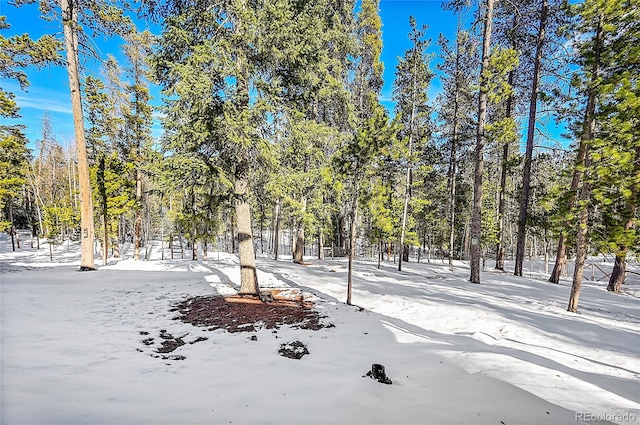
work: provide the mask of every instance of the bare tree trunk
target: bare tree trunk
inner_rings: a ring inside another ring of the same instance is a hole
[[[260,230],[260,248],[261,254],[264,254],[264,204],[260,204],[260,224],[259,222]]]
[[[120,253],[120,237],[121,239],[120,230],[119,220],[116,224],[116,236],[113,241],[112,245],[113,255],[114,258],[120,258],[121,254]]]
[[[103,256],[103,265],[107,265],[108,260],[109,238],[108,220],[108,216],[106,212],[106,207],[103,211],[103,215],[102,219],[103,223],[103,251],[104,249]]]
[[[322,225],[318,225],[318,260],[320,260],[324,259],[324,238]]]
[[[455,241],[455,225],[456,187],[458,138],[459,128],[458,116],[459,110],[459,93],[461,89],[460,74],[460,57],[461,53],[460,40],[460,21],[458,18],[458,25],[456,39],[456,89],[454,101],[453,123],[451,145],[449,161],[448,177],[449,193],[448,211],[449,225],[449,250],[448,261],[452,271],[453,269],[453,261]]]
[[[236,165],[235,178],[236,212],[238,244],[241,278],[241,286],[239,292],[240,295],[259,295],[259,290],[252,234],[251,216],[250,205],[247,199],[249,183],[249,167],[248,152],[244,152]]]
[[[471,240],[470,283],[480,283],[481,236],[482,224],[482,188],[484,172],[484,162],[485,126],[487,106],[487,83],[484,74],[489,65],[490,45],[494,0],[486,0],[486,10],[483,37],[482,60],[480,83],[480,92],[478,106],[477,138],[475,152],[474,191],[471,233]]]
[[[134,260],[139,260],[140,256],[141,239],[142,227],[142,174],[141,170],[137,169],[136,172],[136,206],[135,231],[134,256]]]
[[[350,226],[350,235],[349,239],[350,241],[349,250],[348,271],[347,294],[347,299],[346,304],[351,306],[352,294],[352,277],[353,267],[355,259],[356,253],[356,222],[357,216],[358,190],[356,187],[356,193],[352,210]]]
[[[13,221],[13,207],[12,209],[13,200],[11,196],[9,196],[8,199],[8,212],[10,224],[10,231],[12,247],[12,251],[15,252],[16,248],[15,239],[15,227]]]
[[[280,199],[276,200],[275,213],[275,226],[273,238],[274,250],[274,260],[278,260],[279,249],[280,235]]]
[[[304,218],[301,218],[297,224],[297,231],[294,249],[293,256],[293,261],[298,264],[304,264],[304,257],[305,237],[305,229]],[[301,198],[302,210],[302,216],[306,213],[307,198],[303,195]]]
[[[525,157],[525,162],[523,170],[523,185],[520,205],[518,225],[518,232],[514,275],[518,276],[522,276],[523,261],[525,254],[526,231],[528,216],[528,207],[530,195],[531,170],[537,109],[537,102],[540,78],[540,73],[542,61],[543,49],[545,42],[546,23],[548,11],[548,0],[542,0],[538,38],[537,37],[536,55],[535,59],[529,110],[529,117]]]
[[[86,146],[79,74],[78,55],[78,4],[73,0],[60,0],[64,33],[64,39],[67,62],[67,67],[70,89],[77,153],[79,188],[81,200],[81,258],[80,271],[95,270],[94,259],[94,224],[89,169]]]
[[[568,307],[568,311],[577,313],[579,296],[583,277],[584,265],[587,254],[588,213],[589,186],[586,180],[583,184],[579,200],[582,204],[581,206],[579,228],[577,237],[577,241],[575,265],[573,280],[570,298]]]
[[[101,155],[99,161],[97,173],[97,182],[98,190],[101,206],[101,211],[103,232],[102,239],[103,237],[102,246],[103,246],[102,259],[103,265],[107,265],[109,244],[108,239],[109,239],[108,224],[109,221],[107,204],[108,200],[105,183],[105,169],[106,167],[104,155]]]
[[[626,277],[626,258],[627,250],[616,254],[615,259],[614,267],[610,277],[608,285],[606,290],[616,293],[620,293],[622,285],[625,283]]]

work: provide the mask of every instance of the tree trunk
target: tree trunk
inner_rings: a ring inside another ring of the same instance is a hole
[[[324,258],[324,241],[322,225],[318,225],[318,260],[323,260]]]
[[[103,249],[102,258],[103,265],[107,265],[109,244],[109,234],[108,223],[109,221],[107,204],[108,200],[105,183],[105,169],[106,167],[104,155],[101,155],[99,160],[97,174],[97,184],[100,201],[102,224],[103,229],[102,242]]]
[[[558,245],[556,253],[556,258],[554,266],[549,279],[549,282],[555,283],[559,283],[563,268],[566,262],[566,241],[567,237],[563,229],[563,233],[560,234],[558,240]],[[574,174],[575,177],[575,171]]]
[[[136,198],[135,203],[136,207],[136,212],[134,236],[135,240],[134,247],[134,260],[139,260],[140,256],[141,239],[142,227],[142,174],[141,170],[137,169],[136,172]]]
[[[276,202],[275,211],[275,226],[273,238],[274,250],[274,260],[278,260],[279,249],[280,235],[280,201],[279,198]]]
[[[608,285],[607,290],[616,293],[620,293],[621,287],[624,283],[626,278],[626,258],[629,248],[626,246],[621,246],[616,254],[614,267]],[[631,189],[631,194],[626,201],[623,216],[626,221],[624,225],[625,231],[632,231],[639,199],[639,190],[637,186],[633,185]],[[634,164],[634,176],[640,176],[640,145],[636,149]]]
[[[13,200],[11,196],[9,196],[8,199],[8,212],[10,224],[9,230],[10,232],[12,246],[12,250],[14,253],[16,249],[15,240],[15,227],[13,221],[13,210],[12,206]]]
[[[305,231],[304,216],[298,221],[297,231],[294,250],[293,257],[293,261],[298,264],[304,264],[304,258],[305,236]],[[303,195],[301,198],[302,210],[302,216],[306,213],[307,198]]]
[[[625,283],[626,277],[626,256],[627,252],[626,250],[617,254],[616,253],[614,267],[610,277],[608,285],[606,290],[616,293],[620,293],[622,285]]]
[[[265,217],[264,210],[264,204],[260,204],[260,224],[259,222],[260,228],[260,248],[261,254],[264,254],[264,215]]]
[[[525,157],[525,161],[523,171],[523,183],[518,222],[518,232],[514,275],[522,277],[524,254],[525,256],[526,231],[528,216],[528,207],[530,195],[531,170],[537,111],[537,102],[540,78],[540,73],[542,61],[543,49],[545,42],[546,23],[548,11],[548,0],[542,0],[538,38],[537,37],[536,55],[534,63],[534,75],[533,73],[529,112],[529,117]]]
[[[355,260],[356,252],[356,228],[357,210],[358,196],[357,192],[358,190],[356,187],[356,193],[352,210],[350,226],[349,239],[350,242],[349,247],[348,272],[347,293],[347,299],[346,304],[351,306],[352,292],[352,279],[353,265]]]
[[[68,76],[69,80],[77,153],[79,188],[81,204],[81,260],[80,271],[95,270],[94,259],[94,224],[89,169],[86,146],[79,74],[78,55],[78,37],[77,33],[79,29],[77,5],[74,0],[61,0],[61,5]]]
[[[119,223],[120,222],[116,223],[116,237],[114,238],[112,246],[113,246],[113,257],[116,258],[120,258],[121,254],[120,253],[120,227]]]
[[[239,256],[241,277],[241,286],[239,292],[240,295],[250,295],[259,296],[259,290],[252,234],[251,216],[250,205],[247,198],[249,183],[249,155],[247,151],[243,151],[236,165],[235,176],[235,189],[236,203],[235,208],[236,214]]]
[[[584,265],[587,254],[588,213],[589,186],[586,180],[583,184],[580,196],[581,206],[579,228],[577,237],[577,241],[575,265],[573,280],[570,298],[568,307],[568,311],[577,313],[579,296],[583,277]]]
[[[107,212],[106,214],[106,207],[103,211],[102,222],[103,220],[103,256],[102,261],[103,259],[103,265],[107,265],[108,261],[109,240],[108,217]]]
[[[461,48],[460,45],[460,20],[458,20],[458,25],[456,39],[456,89],[454,101],[453,123],[451,144],[448,173],[449,197],[448,207],[449,229],[449,247],[448,264],[453,271],[453,263],[455,240],[455,217],[456,195],[457,156],[459,125],[458,119],[459,107],[459,95],[461,88],[461,84],[459,80],[461,76],[460,63]]]
[[[487,107],[487,83],[486,78],[483,74],[489,65],[491,31],[492,23],[494,0],[486,0],[486,9],[483,36],[482,61],[480,81],[480,92],[478,104],[478,118],[475,154],[474,191],[471,233],[471,240],[470,283],[480,283],[481,236],[482,224],[482,188],[484,172],[484,162],[485,126]]]

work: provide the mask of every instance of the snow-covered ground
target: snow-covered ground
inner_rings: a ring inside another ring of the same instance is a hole
[[[345,305],[347,272],[345,259],[309,260],[309,266],[294,265],[288,257],[277,261],[258,257],[259,278],[262,288],[299,288],[334,327],[313,331],[283,327],[276,332],[261,330],[253,334],[203,330],[173,319],[177,313],[169,311],[177,302],[195,295],[232,293],[240,281],[236,256],[209,252],[210,261],[160,260],[156,251],[149,261],[115,260],[93,272],[78,272],[78,245],[58,245],[51,262],[46,243],[38,251],[23,240],[22,249],[13,253],[7,235],[0,235],[1,320],[1,424],[378,424],[517,424],[640,423],[640,283],[637,275],[630,275],[623,295],[608,294],[605,283],[584,281],[578,315],[566,312],[570,287],[568,278],[559,285],[547,283],[545,275],[530,271],[522,278],[485,269],[480,286],[468,283],[468,267],[460,262],[452,269],[439,261],[428,263],[403,263],[402,273],[390,262],[377,269],[374,261],[358,260],[354,275],[353,306]],[[187,342],[170,355],[185,356],[184,360],[163,359],[158,353],[161,329]],[[281,344],[297,339],[307,344],[310,354],[297,361],[277,355]],[[374,363],[382,363],[394,384],[384,385],[363,376]],[[155,338],[149,346],[141,341]]]

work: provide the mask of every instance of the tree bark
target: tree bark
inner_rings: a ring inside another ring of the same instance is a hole
[[[275,226],[273,238],[274,252],[274,260],[278,261],[280,234],[280,202],[279,198],[276,202],[275,211],[274,216],[275,214]]]
[[[352,294],[352,277],[353,265],[355,260],[356,250],[356,226],[357,212],[358,194],[358,190],[356,186],[356,193],[352,210],[350,225],[349,240],[350,241],[349,248],[348,271],[347,293],[347,297],[346,304],[351,306]]]
[[[304,259],[305,235],[305,231],[304,216],[299,220],[297,228],[296,238],[293,256],[293,261],[298,264],[304,264]],[[301,197],[302,211],[302,215],[306,214],[307,199],[304,195]]]
[[[474,181],[474,192],[472,218],[471,233],[471,247],[470,252],[471,256],[470,265],[471,270],[469,279],[471,283],[480,283],[481,236],[482,224],[482,188],[484,172],[484,162],[485,126],[487,107],[487,83],[484,74],[489,65],[490,45],[494,0],[486,0],[486,7],[483,37],[482,60],[480,80],[480,91],[478,105],[478,119],[476,139]]]
[[[574,273],[572,286],[568,308],[568,311],[577,313],[579,296],[583,277],[584,265],[587,254],[588,217],[588,211],[589,187],[588,183],[584,181],[581,189],[580,200],[583,204],[581,207],[579,227],[577,238],[576,256]]]
[[[134,260],[139,260],[140,256],[141,239],[142,227],[142,173],[140,169],[136,169],[136,212],[134,236],[135,240],[134,247]]]
[[[78,52],[78,38],[77,34],[78,28],[78,4],[73,0],[60,0],[64,33],[64,39],[67,62],[67,67],[70,89],[77,153],[79,190],[80,194],[81,218],[81,260],[80,271],[95,270],[94,259],[94,222],[89,169],[86,146],[79,75]]]
[[[13,205],[13,200],[11,196],[9,196],[8,199],[8,212],[10,224],[9,230],[10,232],[12,247],[12,252],[15,252],[16,248],[15,241],[15,227],[13,221],[13,210],[12,203]]]
[[[622,285],[625,283],[626,277],[626,261],[627,249],[616,254],[615,259],[614,267],[610,277],[609,282],[607,288],[608,291],[616,293],[620,293]]]
[[[240,295],[259,295],[259,290],[252,233],[250,204],[246,198],[248,193],[249,181],[249,171],[248,152],[244,152],[236,166],[235,176],[236,214],[238,243],[241,277],[241,286],[239,292]]]
[[[548,0],[543,0],[541,8],[539,30],[537,39],[536,54],[535,58],[530,101],[527,138],[525,154],[525,162],[523,170],[523,183],[519,214],[518,227],[518,232],[514,275],[522,277],[523,263],[525,252],[526,234],[526,230],[528,218],[528,207],[530,194],[531,169],[537,110],[537,102],[543,51],[543,47],[545,43],[546,23],[548,12]]]
[[[319,225],[318,228],[318,260],[323,260],[324,258],[324,243],[323,230],[322,225]]]

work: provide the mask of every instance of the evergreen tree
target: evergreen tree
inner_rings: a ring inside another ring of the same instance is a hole
[[[640,114],[640,89],[636,78],[640,71],[640,67],[636,59],[640,53],[639,1],[608,3],[604,19],[605,45],[601,58],[604,65],[601,82],[598,88],[599,107],[596,113],[597,124],[594,139],[590,146],[593,173],[590,182],[593,203],[598,206],[601,219],[599,224],[593,223],[592,239],[600,251],[614,253],[615,261],[607,289],[619,293],[626,276],[626,262],[629,251],[639,252],[640,240],[637,222],[640,180],[640,140],[637,132]],[[586,17],[595,10],[589,10],[590,5],[586,5],[582,15]]]
[[[354,72],[352,84],[352,93],[356,119],[352,131],[353,137],[337,153],[335,159],[339,171],[345,180],[349,193],[349,253],[347,291],[347,304],[351,304],[353,266],[356,254],[357,222],[357,214],[362,188],[364,174],[378,154],[382,143],[386,143],[389,139],[381,139],[381,135],[388,132],[389,125],[387,117],[378,99],[383,83],[382,77],[383,67],[380,57],[382,48],[381,33],[381,22],[378,10],[379,2],[375,0],[364,0],[357,15],[355,28],[358,45],[358,52],[354,64]]]
[[[464,158],[469,150],[473,129],[472,111],[475,94],[472,89],[477,67],[476,47],[470,34],[458,28],[454,48],[449,46],[449,42],[444,36],[440,34],[439,43],[443,58],[443,62],[438,65],[438,69],[443,72],[443,91],[437,98],[437,108],[440,131],[439,135],[448,152],[447,168],[447,190],[448,198],[445,211],[448,223],[446,242],[449,265],[452,266],[455,248],[457,196],[458,179],[460,158]]]
[[[23,127],[18,125],[0,125],[0,160],[2,167],[0,174],[0,212],[7,203],[8,210],[5,216],[8,220],[4,220],[0,216],[0,228],[9,227],[12,240],[12,249],[15,250],[12,202],[26,181],[26,168],[30,153],[27,147],[27,140],[23,132]],[[55,64],[62,63],[58,51],[62,45],[53,37],[46,35],[35,41],[26,34],[7,38],[0,34],[0,77],[17,81],[22,90],[26,90],[29,85],[28,79],[24,69],[30,66],[40,68],[51,63]],[[19,108],[14,100],[14,94],[7,92],[0,88],[0,118],[19,118]],[[5,16],[0,16],[0,30],[5,30],[10,28]]]
[[[124,52],[129,62],[125,75],[132,81],[126,88],[126,92],[129,96],[129,105],[124,114],[124,124],[127,156],[130,162],[134,165],[136,186],[135,191],[135,218],[134,241],[134,260],[140,260],[140,248],[142,244],[142,213],[144,208],[143,197],[143,170],[149,161],[152,141],[151,136],[151,128],[153,117],[152,108],[149,103],[151,98],[146,77],[148,70],[147,62],[151,51],[154,40],[153,36],[148,30],[141,32],[131,32],[125,36]]]
[[[81,259],[80,270],[95,270],[93,246],[94,242],[94,223],[89,166],[87,155],[84,122],[84,117],[82,109],[79,54],[81,45],[80,40],[83,36],[86,28],[98,33],[109,34],[122,34],[131,25],[130,20],[124,17],[122,10],[118,6],[104,0],[92,0],[80,4],[72,0],[61,0],[59,5],[53,0],[43,0],[40,4],[40,10],[48,15],[59,16],[63,25],[64,46],[70,89],[77,152],[78,176],[81,210]],[[34,3],[36,0],[17,0],[16,5]]]
[[[431,79],[433,75],[429,67],[430,58],[426,52],[430,42],[422,39],[426,30],[426,26],[418,30],[415,18],[411,17],[409,19],[411,30],[409,37],[413,44],[412,48],[405,53],[405,57],[400,60],[396,72],[396,79],[394,83],[394,98],[396,102],[396,113],[402,126],[398,136],[407,141],[405,160],[406,164],[405,187],[400,242],[400,249],[403,254],[399,256],[398,270],[401,270],[403,258],[407,261],[405,254],[405,236],[407,225],[413,168],[415,163],[414,152],[424,152],[427,148],[426,144],[430,135],[431,124],[430,109],[428,102],[428,91]]]
[[[476,141],[476,145],[474,155],[475,159],[474,180],[474,192],[472,213],[471,234],[471,257],[470,261],[471,265],[470,278],[470,283],[480,283],[480,271],[482,216],[482,188],[484,173],[484,149],[486,141],[485,131],[488,96],[488,76],[486,72],[489,68],[491,35],[494,1],[492,0],[486,0],[484,16],[484,22],[482,52],[482,59],[480,71],[480,91],[478,99],[478,115]]]
[[[595,135],[599,93],[601,86],[601,79],[607,75],[606,65],[608,42],[612,34],[608,29],[613,29],[608,24],[608,19],[616,17],[603,13],[612,9],[603,9],[600,1],[585,2],[578,11],[582,18],[580,23],[583,31],[591,36],[589,42],[577,47],[582,60],[585,81],[586,103],[579,139],[579,143],[571,189],[577,191],[572,196],[571,203],[575,210],[575,214],[578,218],[578,230],[575,265],[569,301],[568,311],[577,312],[585,260],[587,255],[587,244],[588,230],[590,187],[589,177],[590,153]]]
[[[182,148],[200,151],[214,168],[224,172],[233,184],[232,201],[235,207],[242,283],[239,294],[257,295],[259,291],[255,266],[250,204],[250,182],[255,161],[270,146],[263,136],[263,131],[269,124],[269,120],[277,114],[276,101],[278,97],[294,96],[305,68],[313,69],[317,60],[317,40],[312,32],[297,32],[298,23],[313,26],[316,19],[325,18],[317,13],[321,9],[316,2],[299,3],[286,0],[272,0],[259,5],[240,0],[214,5],[204,10],[196,5],[169,1],[161,9],[165,13],[164,30],[159,49],[154,59],[156,73],[165,88],[165,94],[173,97],[168,102],[166,126],[170,129],[169,139],[186,141]]]

